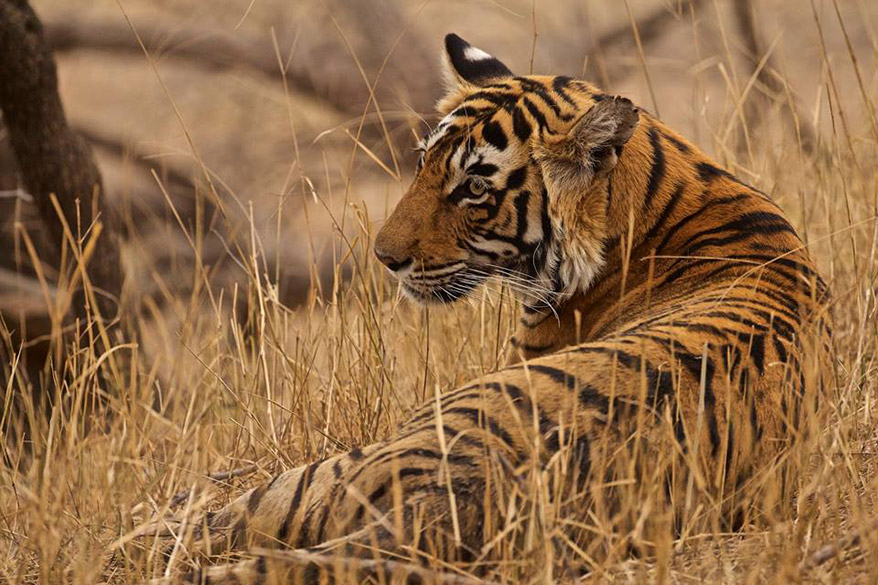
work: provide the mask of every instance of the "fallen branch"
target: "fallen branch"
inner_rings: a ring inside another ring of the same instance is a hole
[[[844,536],[834,543],[825,546],[819,549],[807,558],[804,564],[806,568],[812,568],[821,565],[854,548],[859,546],[863,539],[864,535],[876,532],[878,532],[878,519],[875,519],[860,530]]]
[[[209,474],[205,477],[214,482],[220,482],[224,481],[252,473],[258,469],[257,465],[253,464],[248,466]],[[191,489],[187,489],[174,495],[171,500],[169,506],[174,507],[186,501],[192,493]]]

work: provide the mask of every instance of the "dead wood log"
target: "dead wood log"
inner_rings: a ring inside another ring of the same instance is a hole
[[[44,37],[41,23],[26,0],[6,0],[0,4],[0,106],[21,179],[26,190],[32,197],[53,244],[60,249],[68,238],[62,220],[52,201],[52,195],[56,198],[63,218],[75,238],[81,239],[99,223],[103,228],[96,240],[94,250],[85,270],[89,280],[102,293],[95,295],[96,309],[105,318],[116,317],[122,288],[117,221],[104,201],[102,180],[87,143],[68,126],[57,87],[56,67]],[[86,307],[85,296],[80,289],[73,302],[73,311],[86,322],[93,315]]]
[[[874,538],[876,532],[878,532],[878,519],[873,519],[858,530],[844,535],[833,543],[823,546],[804,559],[800,566],[806,569],[812,569],[826,563],[831,560],[845,555],[860,546],[865,538]]]

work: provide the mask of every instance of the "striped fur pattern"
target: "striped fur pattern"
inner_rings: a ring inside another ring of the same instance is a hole
[[[819,368],[828,343],[827,289],[791,225],[770,198],[726,172],[689,142],[627,100],[604,94],[588,83],[564,77],[515,76],[497,59],[451,34],[445,41],[449,90],[439,107],[446,117],[421,141],[422,156],[412,185],[378,235],[375,252],[416,300],[448,302],[464,296],[491,275],[505,279],[522,298],[523,310],[511,365],[421,407],[393,438],[284,473],[249,492],[205,521],[212,550],[278,547],[373,560],[376,548],[416,559],[418,551],[450,560],[486,561],[485,543],[501,530],[517,533],[507,521],[529,472],[548,472],[565,517],[583,522],[602,505],[608,518],[617,518],[620,490],[645,489],[636,482],[613,488],[613,478],[660,473],[666,478],[665,506],[677,507],[679,488],[694,473],[700,492],[735,518],[758,507],[751,480],[774,463],[800,434],[802,413],[815,407],[823,387],[809,383],[808,368]],[[191,578],[220,582],[265,583],[278,569],[268,554],[241,563],[208,568]],[[283,565],[305,583],[330,578],[316,563]],[[570,530],[569,539],[587,547],[587,531]]]

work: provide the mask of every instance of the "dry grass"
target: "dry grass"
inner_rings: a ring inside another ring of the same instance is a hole
[[[247,485],[294,466],[388,436],[414,407],[503,363],[516,303],[507,290],[494,285],[451,309],[421,308],[402,300],[369,251],[376,221],[405,184],[374,170],[370,157],[343,139],[321,148],[296,134],[294,102],[277,98],[290,117],[281,125],[289,140],[281,196],[259,201],[243,190],[220,190],[229,219],[197,217],[194,223],[178,222],[172,212],[157,218],[167,239],[183,242],[184,252],[160,265],[150,262],[158,240],[145,241],[135,232],[126,252],[135,286],[143,286],[142,311],[135,317],[141,336],[137,348],[117,337],[102,339],[100,326],[89,329],[87,343],[69,347],[63,363],[49,362],[40,379],[28,379],[6,325],[2,326],[4,404],[0,417],[6,463],[0,470],[0,581],[49,583],[136,582],[163,571],[151,539],[138,537],[147,521],[166,513],[225,503]],[[770,193],[787,212],[806,241],[834,292],[836,370],[824,404],[829,419],[818,440],[793,456],[800,477],[786,515],[735,534],[707,531],[688,535],[654,558],[599,563],[589,580],[629,582],[878,582],[878,411],[878,174],[878,137],[874,21],[852,21],[849,9],[844,24],[856,34],[850,51],[832,52],[813,37],[808,60],[787,54],[784,68],[805,70],[817,81],[803,97],[802,118],[820,129],[818,149],[810,154],[801,151],[794,134],[778,122],[784,94],[763,115],[763,125],[751,127],[742,146],[739,115],[743,94],[758,91],[747,75],[730,67],[731,53],[702,56],[678,85],[675,117],[692,121],[690,134],[740,175]],[[313,284],[326,269],[316,260],[321,250],[332,259],[333,273],[296,308],[285,306],[278,298],[275,275],[290,261],[305,266]],[[546,582],[544,535],[537,534],[529,556],[510,558],[510,574],[531,574],[534,581]],[[814,31],[819,23],[835,48],[845,45],[832,2],[823,2],[809,21]],[[203,240],[213,229],[227,236],[222,261],[203,262]],[[30,396],[45,393],[62,406],[45,418]],[[820,565],[813,564],[815,552],[837,542],[837,549]],[[234,286],[220,277],[229,265],[243,275]],[[652,74],[660,105],[667,76]],[[168,85],[165,107],[177,98],[178,79]],[[52,305],[58,338],[63,301]],[[548,3],[539,3],[536,17],[550,20]],[[689,30],[678,42],[706,44]],[[389,162],[388,150],[377,143],[374,156]],[[187,550],[174,553],[181,567],[189,561]],[[53,278],[61,297],[69,281]],[[632,50],[626,57],[636,68],[641,61]],[[184,113],[176,132],[190,129]],[[531,28],[529,2],[522,27]],[[61,273],[74,274],[75,260]],[[225,171],[206,162],[219,177]],[[211,197],[202,189],[195,200]]]

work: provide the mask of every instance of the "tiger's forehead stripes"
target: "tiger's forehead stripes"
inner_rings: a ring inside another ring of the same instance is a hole
[[[578,116],[604,97],[590,85],[563,77],[517,77],[503,83],[496,83],[471,94],[441,120],[434,130],[429,133],[422,142],[424,149],[429,150],[452,134],[463,131],[478,132],[485,141],[501,150],[506,148],[513,137],[521,144],[530,139],[534,125],[539,131],[564,132]]]

